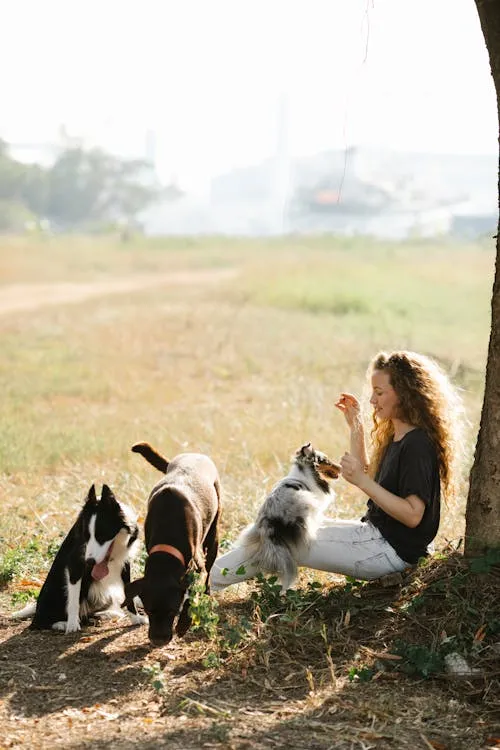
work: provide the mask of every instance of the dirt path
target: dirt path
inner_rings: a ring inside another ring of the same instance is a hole
[[[137,275],[110,280],[76,283],[65,282],[46,284],[16,284],[0,287],[0,316],[14,312],[34,310],[43,307],[56,305],[77,303],[92,298],[116,294],[122,294],[160,286],[172,286],[203,285],[222,282],[233,277],[238,273],[235,269],[186,271]]]

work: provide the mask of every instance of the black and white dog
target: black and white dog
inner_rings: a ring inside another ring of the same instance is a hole
[[[11,616],[15,619],[33,618],[30,627],[34,629],[55,629],[70,633],[80,630],[82,624],[91,614],[119,614],[124,595],[124,585],[130,582],[130,563],[136,551],[138,536],[137,519],[132,509],[117,500],[108,486],[103,484],[100,500],[96,495],[95,486],[92,485],[77,519],[58,551],[36,601]],[[130,599],[127,609],[132,624],[143,624],[148,619],[138,613],[134,602]]]
[[[300,553],[309,546],[315,535],[325,509],[334,498],[334,494],[327,480],[337,479],[341,469],[340,465],[332,461],[323,453],[314,449],[310,442],[296,450],[289,473],[273,487],[260,509],[255,521],[243,531],[238,540],[237,546],[245,547],[257,568],[268,573],[277,574],[281,582],[283,592],[292,587],[297,577],[297,560]]]

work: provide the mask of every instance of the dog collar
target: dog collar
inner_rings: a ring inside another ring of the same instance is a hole
[[[186,567],[185,560],[183,554],[176,548],[170,545],[166,544],[156,544],[150,549],[148,554],[150,555],[156,552],[164,552],[170,554],[175,557]]]

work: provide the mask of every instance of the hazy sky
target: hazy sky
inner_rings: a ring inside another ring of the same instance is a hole
[[[54,141],[63,122],[70,132],[124,153],[143,153],[147,128],[155,130],[159,170],[164,179],[177,174],[183,187],[202,186],[211,174],[260,159],[275,149],[277,111],[280,94],[288,100],[289,148],[293,154],[313,153],[323,148],[365,144],[421,151],[496,152],[498,132],[495,97],[487,55],[473,0],[5,0],[2,4],[2,41],[0,47],[1,116],[0,136],[12,142]]]

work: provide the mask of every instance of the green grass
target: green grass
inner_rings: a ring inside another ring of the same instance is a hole
[[[57,551],[60,539],[55,543],[48,544],[40,538],[33,538],[22,545],[8,549],[4,548],[3,552],[0,556],[0,589],[15,580],[37,577],[41,571],[46,571]],[[18,593],[17,600],[22,599]],[[28,591],[33,592],[32,587]]]

